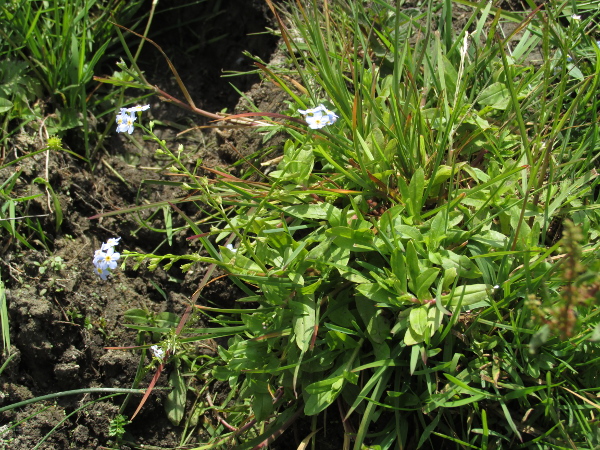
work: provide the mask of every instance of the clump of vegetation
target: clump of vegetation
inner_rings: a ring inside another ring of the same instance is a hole
[[[214,445],[237,442],[244,449],[271,443],[296,417],[338,413],[345,429],[343,448],[418,448],[427,445],[479,448],[592,447],[600,442],[596,425],[598,366],[591,354],[598,353],[597,275],[583,268],[595,262],[598,246],[596,116],[599,48],[586,31],[596,17],[586,10],[583,19],[559,5],[522,17],[485,5],[475,7],[463,30],[452,30],[452,2],[429,3],[428,14],[418,14],[381,1],[370,6],[343,0],[316,5],[290,4],[276,13],[292,69],[259,63],[266,81],[275,83],[290,95],[286,110],[257,112],[228,118],[262,117],[263,131],[289,134],[279,166],[258,184],[220,173],[216,182],[195,177],[181,163],[176,154],[164,149],[180,172],[189,176],[186,186],[213,216],[209,229],[198,226],[174,206],[203,244],[202,252],[183,256],[124,253],[125,258],[150,261],[151,267],[185,260],[184,271],[199,261],[223,268],[246,295],[236,309],[192,305],[216,324],[212,329],[177,328],[182,344],[230,334],[229,343],[218,347],[219,358],[200,377],[227,382],[231,393],[220,406],[211,430]],[[184,344],[168,358],[178,368],[190,355]],[[187,417],[186,429],[200,424],[191,421],[207,404],[199,400]],[[179,384],[193,382],[181,372]]]
[[[139,332],[136,345],[143,350],[134,388],[151,372],[155,374],[133,417],[118,416],[111,424],[111,434],[120,439],[150,394],[164,368],[170,366],[166,413],[173,424],[183,425],[182,445],[201,429],[209,440],[202,448],[264,448],[277,439],[301,416],[312,424],[302,445],[319,442],[319,415],[336,416],[344,432],[334,448],[594,448],[600,445],[598,418],[600,316],[598,286],[598,100],[600,49],[590,31],[600,14],[585,3],[579,10],[553,2],[524,14],[506,13],[489,3],[474,6],[462,30],[452,28],[454,1],[428,2],[423,12],[378,0],[368,3],[343,0],[287,4],[279,10],[270,1],[288,56],[282,66],[256,61],[264,80],[287,92],[289,101],[277,111],[256,111],[240,115],[213,114],[196,108],[174,69],[189,109],[225,125],[247,125],[266,135],[285,132],[287,139],[275,170],[265,174],[252,165],[238,177],[215,169],[209,180],[182,159],[183,148],[174,151],[154,133],[154,122],[134,121],[119,129],[153,142],[186,196],[106,214],[121,214],[154,207],[164,208],[167,239],[174,234],[170,213],[179,214],[201,249],[184,255],[121,252],[124,263],[188,270],[200,263],[209,267],[183,316],[132,309],[126,316],[127,326]],[[233,308],[225,308],[201,296],[217,267],[244,293]],[[101,80],[116,85],[151,89],[174,103],[185,104],[148,83],[132,59],[114,78]],[[200,222],[193,221],[178,205],[191,201],[206,214]],[[226,395],[213,399],[211,384],[227,385]],[[198,315],[213,325],[198,328]],[[148,349],[152,363],[142,364]]]

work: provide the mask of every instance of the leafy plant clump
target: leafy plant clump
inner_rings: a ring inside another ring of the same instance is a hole
[[[235,309],[195,304],[201,288],[183,319],[150,318],[141,311],[131,311],[132,327],[163,343],[158,375],[164,364],[172,364],[169,417],[188,431],[204,426],[213,446],[237,443],[239,448],[253,448],[273,442],[298,416],[338,415],[344,429],[343,448],[554,448],[593,448],[600,445],[597,420],[599,379],[598,238],[597,117],[600,49],[589,32],[599,13],[552,3],[523,15],[509,14],[488,4],[475,5],[463,30],[452,30],[453,1],[429,2],[425,13],[374,0],[369,7],[361,2],[339,0],[317,4],[291,3],[275,12],[289,57],[285,67],[258,63],[266,79],[290,94],[287,110],[212,117],[231,122],[261,116],[259,131],[288,133],[279,166],[259,182],[213,170],[216,180],[198,176],[147,127],[136,123],[172,162],[171,171],[187,177],[188,196],[170,202],[202,244],[202,251],[186,255],[151,255],[123,252],[124,258],[154,266],[184,262],[183,271],[200,262],[211,265],[199,288],[204,287],[218,265],[245,294]],[[193,343],[225,336],[214,359],[198,354]],[[193,201],[207,213],[201,224],[193,221],[175,205],[183,201]],[[228,383],[229,395],[220,402],[213,401],[205,386],[217,381]],[[195,328],[186,316],[194,310],[215,323],[212,328]],[[196,392],[196,400],[186,414],[185,386]],[[212,410],[214,421],[200,422],[198,416]],[[317,439],[317,420],[313,420],[309,439]]]

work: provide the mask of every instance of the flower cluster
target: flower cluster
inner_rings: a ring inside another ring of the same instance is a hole
[[[102,280],[106,280],[110,273],[109,269],[115,269],[117,265],[117,262],[120,258],[120,253],[114,251],[114,247],[119,244],[121,237],[116,238],[111,238],[107,240],[107,242],[102,244],[101,248],[95,251],[93,262],[95,268],[95,272],[100,276]]]
[[[121,108],[119,113],[116,118],[117,128],[117,132],[127,132],[132,135],[134,129],[133,124],[137,118],[135,113],[144,111],[150,108],[150,105],[138,106],[140,105],[129,108]]]
[[[320,105],[315,108],[304,110],[298,110],[299,113],[301,113],[311,129],[319,129],[332,124],[339,118],[334,112],[330,111],[323,105]]]

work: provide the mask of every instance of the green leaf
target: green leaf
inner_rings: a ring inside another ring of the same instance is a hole
[[[296,343],[298,347],[302,352],[306,352],[308,350],[316,322],[315,311],[315,303],[313,299],[308,296],[303,296],[296,300],[290,300],[289,304],[294,314],[293,321],[293,325]]]
[[[409,211],[414,218],[418,221],[420,220],[420,215],[425,184],[424,175],[424,170],[420,167],[414,173],[408,188],[409,198],[405,200],[409,207]]]
[[[13,108],[13,103],[9,100],[5,98],[1,97],[0,98],[0,113],[4,113],[8,111]]]
[[[446,223],[447,225],[446,216],[447,218],[446,210],[442,210],[435,215],[431,222],[431,226],[430,230],[428,234],[429,240],[428,246],[429,250],[433,252],[437,251],[439,246],[441,242],[446,236]]]
[[[491,286],[484,284],[476,284],[472,285],[467,285],[457,286],[453,292],[449,294],[441,296],[442,304],[445,306],[456,306],[459,304],[463,307],[471,306],[477,303],[485,303],[480,306],[486,306],[488,302],[491,290]]]
[[[591,341],[596,342],[600,341],[600,323],[598,323],[594,329],[594,330],[590,338]]]
[[[267,418],[273,412],[274,408],[272,396],[268,393],[262,393],[256,394],[255,392],[251,403],[253,412],[257,421],[261,422]]]
[[[472,279],[479,278],[483,275],[481,272],[473,262],[465,255],[459,255],[451,251],[444,250],[440,252],[442,259],[441,265],[444,269],[448,269],[452,268],[456,269],[458,276],[462,278]]]
[[[167,396],[165,404],[165,411],[169,420],[173,425],[178,426],[182,419],[184,414],[186,395],[186,389],[184,380],[179,371],[179,367],[176,363],[175,366],[169,377],[169,384],[172,388],[172,389]]]
[[[391,268],[393,273],[399,281],[400,285],[400,292],[406,293],[408,289],[407,285],[408,275],[407,276],[406,262],[404,254],[399,248],[393,248],[390,258]]]
[[[416,295],[419,300],[426,300],[431,299],[431,294],[429,291],[429,289],[436,279],[441,269],[435,268],[428,268],[420,274],[418,276],[414,287],[416,292]]]
[[[287,215],[303,219],[308,219],[325,220],[336,214],[340,215],[341,211],[329,203],[319,203],[315,204],[297,205],[288,206],[281,208]]]
[[[429,305],[429,309],[427,315],[427,325],[429,329],[429,336],[433,336],[440,327],[442,323],[444,314],[439,308],[434,305]]]
[[[415,307],[410,310],[409,320],[410,328],[418,335],[424,335],[427,325],[428,307],[424,305],[423,306]]]
[[[314,154],[312,148],[303,148],[299,150],[295,148],[293,142],[289,140],[285,143],[284,153],[284,157],[279,166],[279,169],[271,173],[270,176],[274,178],[278,178],[282,180],[291,181],[298,184],[302,184],[306,183],[312,171],[314,163]]]
[[[510,92],[503,82],[495,82],[483,89],[477,99],[478,103],[485,106],[490,106],[495,109],[505,110],[510,102]]]
[[[337,397],[340,393],[344,384],[345,379],[343,375],[337,375],[324,380],[313,383],[306,387],[305,392],[308,398],[307,399],[304,408],[305,415],[315,415],[327,408]]]
[[[216,379],[220,381],[227,381],[238,374],[237,372],[230,370],[225,366],[217,366],[212,369],[212,374],[215,378]]]
[[[123,317],[127,321],[132,323],[141,324],[149,324],[148,314],[145,310],[134,308],[136,309],[131,309],[125,312]]]
[[[356,298],[356,303],[358,311],[363,321],[366,325],[367,333],[372,342],[379,344],[383,343],[390,333],[390,328],[389,321],[385,318],[381,309],[376,307],[372,301],[366,298],[360,296]]]
[[[442,290],[447,290],[452,285],[458,274],[456,268],[452,267],[451,268],[445,269],[443,279],[442,286]]]
[[[391,299],[394,295],[376,283],[364,283],[356,286],[356,290],[361,294],[370,300],[379,303],[384,303],[389,304]]]
[[[263,272],[262,268],[252,260],[242,255],[237,252],[231,262],[233,263],[234,267],[239,269],[246,273],[250,272],[261,273]]]
[[[169,312],[161,312],[156,315],[156,322],[157,326],[161,327],[170,328],[176,328],[180,321],[180,317],[176,314]]]
[[[370,229],[353,229],[349,227],[340,226],[331,228],[326,231],[326,235],[335,237],[334,243],[340,247],[354,252],[369,251],[375,250],[373,243],[373,231]]]
[[[413,346],[420,343],[424,341],[425,338],[423,334],[418,334],[410,325],[404,336],[404,343],[408,346]]]

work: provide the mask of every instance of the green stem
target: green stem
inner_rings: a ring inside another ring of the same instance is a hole
[[[144,394],[146,390],[137,389],[115,388],[86,388],[84,389],[80,389],[55,393],[33,398],[6,406],[0,409],[0,413],[21,407],[29,404],[43,401],[55,398],[72,395],[96,393],[112,393],[135,394]]]
[[[143,34],[144,38],[145,37],[147,36],[154,16],[155,10],[159,0],[153,0],[152,3],[147,24]],[[138,47],[133,60],[134,60],[136,63],[141,52],[145,39],[142,39]]]

